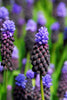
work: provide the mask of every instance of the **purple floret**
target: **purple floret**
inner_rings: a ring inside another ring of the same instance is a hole
[[[12,54],[12,58],[18,58],[18,50],[16,46],[14,46]]]
[[[27,32],[29,30],[33,32],[34,32],[38,29],[37,28],[36,22],[31,19],[29,20],[28,21],[26,27]]]
[[[22,64],[25,65],[27,61],[27,59],[25,57],[22,61]]]
[[[64,65],[62,69],[62,73],[67,73],[67,60],[66,62],[65,60]]]
[[[33,79],[34,77],[34,72],[32,70],[28,70],[26,74],[27,78]]]
[[[22,86],[22,88],[25,88],[26,82],[24,74],[20,74],[14,79],[16,80],[15,84],[19,86]]]
[[[60,26],[61,25],[57,22],[56,22],[52,24],[51,29],[52,30],[59,30]]]
[[[9,18],[9,14],[8,10],[4,7],[0,7],[0,18],[3,19],[8,19]]]
[[[13,13],[20,14],[22,10],[22,7],[19,5],[15,3],[13,6],[12,11]]]
[[[38,18],[37,22],[41,25],[45,25],[46,24],[46,20],[42,12],[39,12],[38,14]]]
[[[3,70],[3,66],[1,65],[1,61],[0,64],[0,72],[4,71]]]
[[[53,84],[51,83],[52,81],[51,76],[49,74],[45,74],[47,75],[43,77],[43,85],[47,87],[49,87]]]
[[[66,15],[66,8],[65,3],[62,2],[58,5],[57,10],[57,16],[61,17],[65,17]]]
[[[10,36],[12,36],[15,30],[15,25],[13,21],[11,20],[6,20],[3,24],[3,28],[1,29],[4,33],[4,30],[6,32],[7,30],[9,34],[10,31]]]
[[[49,40],[48,36],[49,34],[46,27],[42,27],[38,30],[40,31],[35,35],[35,39],[36,43],[41,44],[39,45],[43,44],[47,44],[48,42],[48,38]]]
[[[25,20],[21,18],[18,20],[18,24],[21,25],[23,25],[25,22]]]

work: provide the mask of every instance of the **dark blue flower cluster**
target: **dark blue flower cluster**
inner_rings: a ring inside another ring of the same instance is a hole
[[[14,4],[12,10],[13,13],[20,14],[22,10],[22,7],[19,5],[15,3]]]
[[[34,72],[32,70],[28,70],[26,74],[27,78],[31,78],[30,79],[34,78]]]
[[[22,88],[26,88],[25,87],[27,80],[26,82],[24,74],[20,74],[14,79],[16,80],[15,84],[22,87]]]
[[[40,31],[35,35],[35,39],[36,43],[37,43],[41,45],[42,44],[47,44],[48,42],[48,36],[49,34],[46,27],[42,27],[38,30]]]
[[[45,74],[47,75],[43,77],[43,85],[47,87],[49,87],[53,84],[51,83],[52,81],[51,76],[49,74]]]

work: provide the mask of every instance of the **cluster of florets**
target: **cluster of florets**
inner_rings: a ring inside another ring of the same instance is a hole
[[[39,12],[38,15],[37,23],[41,25],[45,25],[46,24],[46,20],[42,12]]]
[[[66,15],[66,8],[65,3],[62,2],[58,5],[57,10],[57,16],[61,17],[65,17]]]
[[[52,24],[51,29],[52,30],[59,30],[60,25],[58,24],[60,23],[56,22]]]
[[[20,74],[15,78],[16,82],[15,84],[22,87],[23,88],[25,88],[26,82],[24,74]]]
[[[34,78],[34,72],[32,70],[28,70],[26,74],[27,78],[31,78],[30,79]]]
[[[22,10],[22,7],[19,5],[15,3],[14,4],[12,10],[13,13],[20,14]]]
[[[31,19],[29,20],[28,21],[26,27],[27,32],[29,30],[33,32],[35,32],[37,30],[37,26],[35,22]]]
[[[46,27],[42,27],[38,30],[40,31],[35,35],[35,39],[36,43],[41,44],[39,45],[46,44],[48,43],[48,38],[49,40],[48,36],[49,34]]]
[[[4,7],[0,7],[0,19],[9,19],[9,14],[8,10]]]

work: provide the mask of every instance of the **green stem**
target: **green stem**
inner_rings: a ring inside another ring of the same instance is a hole
[[[41,92],[41,96],[42,100],[45,100],[44,96],[44,92],[43,88],[42,77],[40,73],[40,82]]]
[[[30,62],[30,53],[28,53],[27,56],[27,62],[25,68],[24,74],[26,75],[27,70],[28,71],[30,63],[29,60]]]
[[[7,96],[7,89],[8,77],[8,70],[4,70],[4,88],[5,98]],[[5,100],[6,100],[7,99],[5,99]]]

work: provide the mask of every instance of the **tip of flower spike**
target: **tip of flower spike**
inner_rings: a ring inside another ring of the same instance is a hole
[[[27,61],[27,59],[25,57],[22,61],[22,64],[25,65]]]
[[[26,74],[27,78],[31,78],[30,79],[34,78],[34,72],[32,70],[28,70]]]
[[[26,82],[24,74],[20,74],[14,79],[16,80],[15,84],[22,87],[23,88],[25,88]]]
[[[37,22],[42,25],[45,25],[46,24],[46,20],[42,12],[39,12],[38,14],[38,18]]]
[[[22,7],[19,5],[15,3],[14,4],[12,10],[13,13],[20,14],[22,10]]]
[[[29,30],[33,32],[35,32],[37,30],[37,26],[35,22],[31,19],[29,20],[28,21],[26,27],[27,32]]]
[[[61,2],[60,2],[57,8],[57,16],[61,17],[65,17],[66,15],[66,8],[65,3]]]
[[[42,27],[38,30],[40,31],[35,35],[35,39],[36,43],[41,44],[39,45],[43,44],[47,44],[48,42],[48,38],[49,40],[48,36],[49,34],[46,27]]]
[[[52,83],[52,79],[50,75],[48,74],[45,75],[47,76],[44,76],[42,80],[43,80],[43,85],[49,88],[52,84],[51,81]]]
[[[9,14],[8,9],[7,9],[4,7],[0,7],[0,18],[3,19],[9,19]]]
[[[3,26],[4,27],[0,30],[6,32],[6,34],[10,34],[8,35],[12,36],[15,30],[15,25],[13,21],[11,20],[6,20],[5,22],[4,20]]]
[[[59,30],[60,26],[61,25],[57,22],[56,22],[52,24],[51,29],[52,30]]]
[[[18,50],[16,46],[14,46],[12,54],[12,58],[18,58]]]

